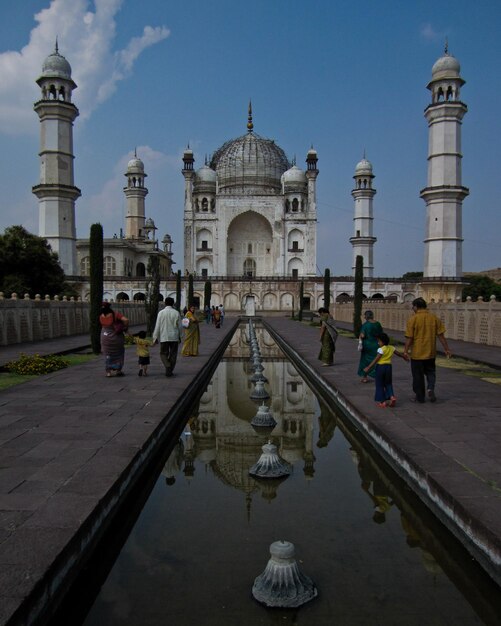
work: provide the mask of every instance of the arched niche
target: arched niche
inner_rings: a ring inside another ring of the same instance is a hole
[[[255,261],[255,276],[265,276],[273,274],[273,237],[272,226],[264,216],[249,210],[235,217],[230,224],[227,233],[227,275],[242,275],[245,261]]]

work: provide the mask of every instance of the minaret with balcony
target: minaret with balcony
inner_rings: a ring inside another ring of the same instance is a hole
[[[195,160],[193,152],[188,145],[183,155],[183,168],[182,173],[185,179],[184,217],[184,269],[191,273],[194,269],[194,261],[193,220],[194,216],[193,211],[193,186],[195,174],[194,165]]]
[[[374,177],[372,164],[366,159],[364,154],[363,159],[356,165],[354,178],[356,187],[352,190],[351,194],[355,201],[354,212],[354,235],[350,239],[353,249],[353,262],[352,269],[354,275],[357,255],[363,257],[363,266],[364,278],[372,278],[374,269],[373,258],[373,253],[374,245],[377,240],[373,235],[373,200],[376,190],[372,185]]]
[[[128,163],[125,175],[127,179],[127,184],[124,188],[124,193],[126,197],[126,216],[125,220],[126,224],[125,239],[142,240],[148,237],[148,233],[145,229],[145,200],[148,190],[145,186],[145,179],[147,175],[144,170],[144,164],[135,151],[134,156]]]
[[[61,267],[67,276],[75,276],[77,272],[75,210],[75,201],[82,194],[74,184],[73,122],[80,113],[71,100],[73,91],[77,86],[71,76],[71,67],[67,60],[60,54],[56,41],[55,51],[44,60],[41,76],[36,81],[41,91],[41,98],[34,104],[34,108],[40,119],[40,182],[32,189],[39,201],[39,235],[47,240],[53,251],[58,254]]]
[[[424,110],[429,129],[428,172],[427,186],[419,193],[426,204],[426,230],[423,280],[422,284],[423,294],[427,299],[444,300],[454,300],[462,294],[462,204],[469,191],[462,183],[461,127],[463,118],[467,111],[467,106],[460,100],[460,89],[465,83],[460,74],[460,63],[448,52],[447,44],[444,55],[437,60],[432,69],[432,79],[427,86],[431,93],[431,104]]]

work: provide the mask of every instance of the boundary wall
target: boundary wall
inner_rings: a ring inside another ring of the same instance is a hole
[[[22,343],[88,333],[90,329],[90,304],[86,302],[66,299],[60,300],[56,297],[52,300],[37,298],[33,300],[28,298],[20,299],[15,298],[5,299],[0,298],[0,346],[4,346]],[[146,324],[146,313],[144,303],[122,302],[111,305],[115,310],[124,314],[129,320],[131,326]]]
[[[465,302],[433,302],[428,304],[428,309],[443,321],[446,331],[446,338],[493,346],[501,346],[501,304],[492,297],[490,301],[484,301],[479,298],[475,303],[469,299]],[[376,319],[381,323],[383,327],[392,330],[405,331],[407,321],[412,314],[411,303],[392,303],[372,300],[363,304],[362,311],[369,309],[373,311]],[[330,306],[332,314],[335,320],[351,323],[353,322],[353,302],[346,303],[336,303]]]

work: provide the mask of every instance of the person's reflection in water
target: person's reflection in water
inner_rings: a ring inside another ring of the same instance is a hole
[[[170,486],[174,484],[176,479],[176,476],[180,471],[184,455],[184,446],[183,442],[180,438],[174,447],[163,468],[162,473],[165,477],[166,485]]]
[[[373,522],[380,524],[386,522],[386,514],[394,503],[387,492],[387,489],[384,483],[368,463],[364,463],[362,457],[355,451],[358,457],[358,469],[361,480],[361,487],[370,497],[374,504]]]
[[[336,425],[336,420],[334,415],[328,409],[325,404],[321,403],[320,406],[320,414],[318,418],[318,426],[319,430],[317,446],[318,448],[326,447],[333,436]]]

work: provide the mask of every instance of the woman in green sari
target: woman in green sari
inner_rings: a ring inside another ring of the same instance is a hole
[[[358,370],[358,375],[362,377],[360,382],[365,383],[369,382],[368,376],[375,379],[375,367],[368,374],[364,372],[364,368],[368,366],[377,355],[378,346],[377,338],[383,331],[381,324],[374,319],[374,313],[368,309],[364,314],[365,321],[361,328],[359,338],[359,346],[361,346],[359,367]]]
[[[334,321],[327,308],[321,307],[318,311],[320,318],[321,332],[320,334],[321,348],[318,359],[322,361],[322,366],[329,366],[333,365],[333,361],[335,349],[335,344],[337,339],[338,333],[334,323]]]
[[[199,321],[195,314],[195,306],[191,305],[186,313],[185,318],[189,319],[189,324],[187,328],[185,328],[185,337],[181,353],[184,356],[198,356],[198,351],[200,340],[200,334]]]

